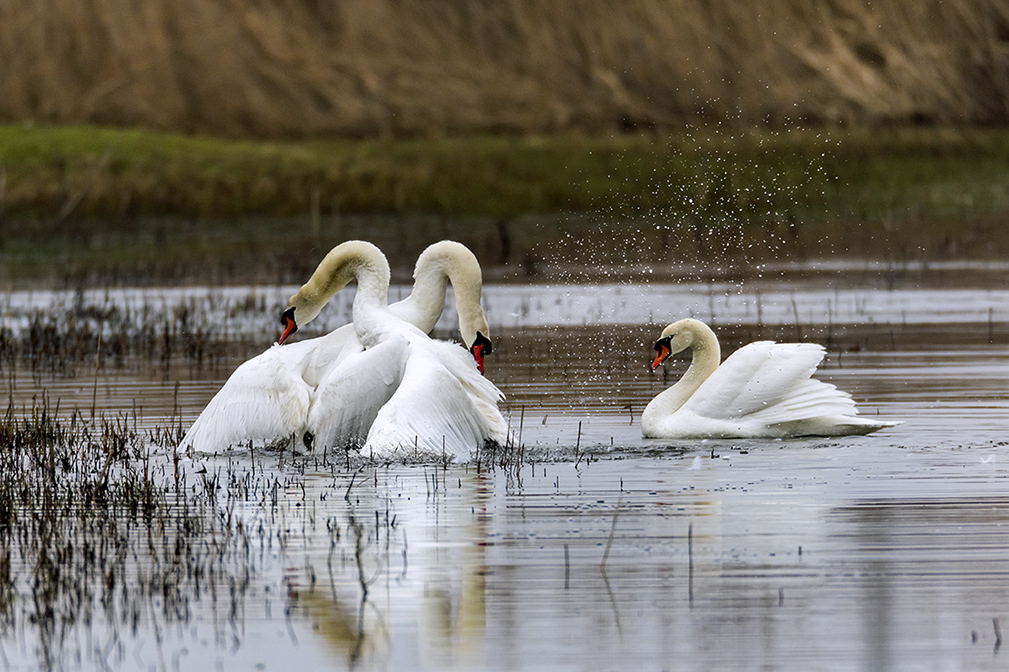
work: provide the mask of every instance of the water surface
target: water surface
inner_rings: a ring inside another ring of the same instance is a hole
[[[207,549],[199,578],[174,581],[171,600],[153,590],[104,606],[51,638],[33,623],[32,557],[14,558],[18,605],[0,633],[1,660],[12,669],[71,668],[380,669],[596,670],[605,669],[1003,669],[1001,628],[1009,626],[1009,355],[1009,298],[996,282],[885,284],[880,288],[864,280],[825,287],[822,278],[717,283],[487,288],[486,301],[495,341],[487,373],[506,393],[511,428],[526,450],[517,456],[465,465],[363,465],[335,456],[240,451],[180,465],[189,490],[211,495],[189,536]],[[829,350],[818,376],[852,393],[862,411],[904,423],[869,437],[775,441],[671,441],[642,439],[637,422],[644,404],[679,375],[687,363],[679,357],[664,374],[646,372],[653,340],[665,324],[690,314],[713,323],[727,352],[756,338],[821,341]],[[12,399],[23,407],[44,389],[62,408],[125,413],[141,432],[163,423],[189,424],[238,362],[276,337],[273,310],[290,289],[213,290],[213,324],[237,345],[212,361],[191,359],[77,367],[72,377],[6,366]],[[132,555],[121,562],[130,576],[164,578],[171,563],[149,540],[161,538],[144,526],[129,528]],[[93,299],[176,306],[183,290],[164,290],[157,298],[138,292]],[[82,577],[97,605],[110,590],[98,575]],[[318,329],[334,327],[350,306],[342,298]],[[437,333],[451,336],[452,319],[445,317]],[[187,302],[209,295],[191,288]]]

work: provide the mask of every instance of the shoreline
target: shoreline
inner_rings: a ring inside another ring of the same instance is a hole
[[[415,256],[431,242],[451,237],[471,247],[483,264],[519,278],[539,278],[545,268],[564,266],[618,267],[637,264],[757,264],[784,258],[809,262],[848,256],[899,264],[962,260],[988,261],[1009,258],[1009,242],[1002,233],[1009,218],[1009,130],[928,128],[711,132],[642,135],[513,137],[481,136],[411,140],[239,141],[138,130],[72,126],[0,126],[0,287],[29,283],[57,287],[194,282],[204,283],[291,282],[301,278],[334,243],[351,238],[368,238],[385,250],[398,277],[409,276]]]

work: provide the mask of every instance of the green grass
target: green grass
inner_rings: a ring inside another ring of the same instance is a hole
[[[476,137],[394,140],[238,141],[146,131],[85,127],[37,127],[0,125],[0,283],[36,277],[67,281],[246,280],[254,265],[260,279],[293,280],[310,268],[329,245],[352,236],[379,241],[398,267],[407,269],[421,247],[441,237],[454,237],[475,247],[488,264],[536,266],[538,262],[617,263],[740,256],[757,259],[762,246],[768,254],[823,255],[844,253],[898,258],[993,257],[1007,252],[1001,231],[1009,216],[1009,131],[917,128],[888,130],[697,131],[675,135]]]
[[[107,217],[121,215],[199,217],[273,216],[304,214],[314,207],[350,213],[426,213],[453,217],[475,215],[514,218],[530,212],[582,211],[600,207],[640,208],[664,205],[662,185],[672,182],[706,188],[702,181],[730,175],[740,186],[761,183],[770,170],[801,174],[802,167],[790,163],[799,148],[768,136],[742,136],[728,145],[723,139],[657,138],[647,136],[518,138],[478,137],[396,141],[336,140],[281,143],[234,141],[151,132],[80,127],[55,128],[0,126],[0,162],[7,175],[6,209],[10,215],[55,216],[68,210],[78,217]],[[737,161],[760,159],[748,166]],[[802,174],[785,176],[803,181]]]

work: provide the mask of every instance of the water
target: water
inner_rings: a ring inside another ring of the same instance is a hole
[[[1003,669],[1001,628],[1009,628],[1009,361],[1006,293],[987,274],[984,282],[894,284],[875,290],[870,277],[824,288],[823,278],[640,286],[488,287],[487,302],[495,343],[487,373],[508,394],[507,413],[527,452],[521,464],[363,466],[317,456],[238,452],[182,466],[188,487],[211,495],[189,537],[202,549],[200,573],[170,580],[173,561],[151,525],[121,528],[134,540],[121,572],[148,588],[113,600],[51,638],[32,622],[31,558],[14,571],[20,602],[0,632],[0,660],[13,669],[64,667],[95,669],[432,669],[544,670],[815,669]],[[690,314],[714,323],[726,353],[756,338],[822,341],[830,350],[818,376],[852,393],[864,413],[905,421],[898,427],[865,437],[780,441],[673,441],[641,439],[638,422],[644,404],[679,375],[686,361],[671,362],[665,375],[647,373],[652,343],[665,323]],[[246,351],[209,364],[177,359],[166,365],[80,367],[72,379],[17,372],[13,395],[23,405],[43,387],[69,407],[125,412],[139,428],[191,421]],[[236,289],[235,303],[253,291],[269,322],[259,322],[255,309],[235,317],[276,338],[272,306],[290,291]],[[98,606],[109,589],[98,575],[83,577]],[[451,319],[445,319],[438,333],[451,334]]]

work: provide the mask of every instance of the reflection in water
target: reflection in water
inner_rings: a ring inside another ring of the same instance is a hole
[[[334,659],[345,663],[349,669],[385,669],[389,655],[390,635],[386,611],[376,605],[374,597],[369,602],[371,580],[367,578],[373,571],[371,564],[377,564],[379,571],[388,564],[388,548],[369,564],[370,540],[365,536],[380,533],[379,527],[370,532],[356,518],[352,507],[348,507],[345,531],[352,537],[353,566],[357,573],[359,590],[357,594],[343,587],[340,591],[344,596],[342,602],[338,593],[333,564],[338,546],[339,524],[336,518],[326,521],[330,536],[330,546],[326,562],[326,580],[318,584],[315,564],[307,564],[308,586],[302,589],[293,588],[295,579],[291,577],[291,609],[297,609],[312,625],[313,632],[322,638]],[[348,549],[341,548],[341,555],[345,555]],[[297,569],[289,568],[296,577]],[[375,539],[376,546],[381,546],[380,540]]]
[[[480,669],[484,664],[484,642],[486,626],[486,574],[485,557],[487,526],[491,518],[488,508],[493,482],[484,474],[471,471],[457,476],[458,487],[467,495],[460,505],[438,512],[436,524],[428,529],[420,561],[424,572],[419,631],[420,659],[428,670],[463,670]],[[467,500],[471,506],[469,516],[465,511]]]
[[[57,667],[80,656],[83,668],[130,667],[136,661],[216,661],[242,667],[336,669],[622,669],[660,664],[669,669],[779,667],[810,669],[843,660],[854,669],[925,665],[995,668],[992,618],[1009,619],[1009,501],[1001,493],[1009,478],[1006,467],[942,449],[914,451],[861,438],[812,444],[778,442],[650,457],[631,453],[620,459],[531,464],[488,470],[471,467],[371,466],[360,472],[302,457],[239,454],[206,460],[206,482],[190,472],[185,488],[206,502],[167,501],[154,526],[130,517],[116,529],[117,551],[74,580],[116,609],[70,623],[62,616],[77,603],[51,602],[64,634],[56,642],[24,608],[32,604],[30,555],[13,557],[15,621],[0,638],[5,657],[16,667]],[[76,551],[101,545],[100,536],[75,538]],[[915,468],[887,474],[882,468],[911,458]],[[74,642],[99,642],[78,654]],[[107,591],[109,567],[119,588]]]

